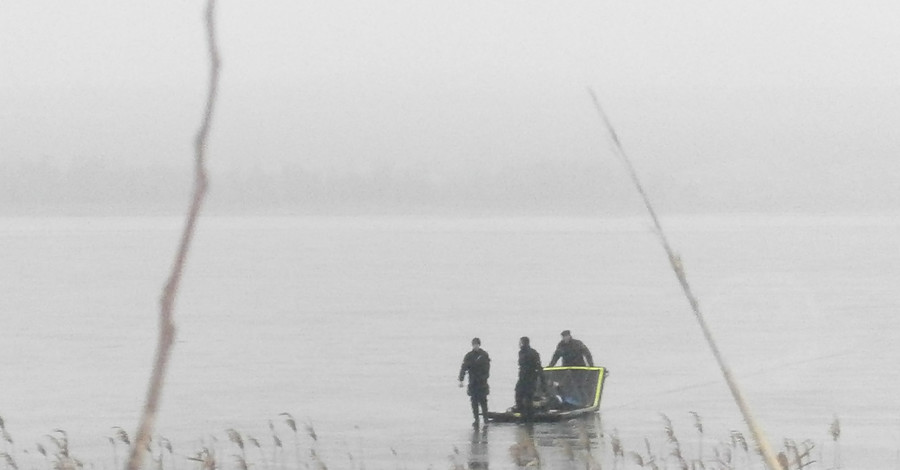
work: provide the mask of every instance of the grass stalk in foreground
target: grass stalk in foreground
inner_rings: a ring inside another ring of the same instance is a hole
[[[624,470],[638,468],[649,470],[685,469],[751,470],[760,468],[758,449],[750,448],[740,431],[732,431],[721,439],[711,436],[705,426],[701,437],[692,432],[678,435],[671,419],[660,413],[662,428],[650,436],[621,437],[618,430],[604,431],[600,418],[571,420],[543,426],[514,426],[514,437],[503,431],[489,439],[488,428],[473,431],[466,450],[453,444],[449,467],[455,470],[495,468],[582,468],[586,470]],[[334,469],[363,470],[367,468],[441,468],[437,466],[408,462],[408,450],[389,447],[375,463],[353,455],[347,447],[320,444],[335,440],[323,437],[309,424],[304,426],[306,441],[296,459],[289,456],[274,461],[267,457],[281,450],[280,440],[261,442],[235,427],[186,442],[172,443],[163,436],[155,435],[148,450],[153,459],[144,466],[156,470],[255,470]],[[77,449],[71,449],[68,432],[55,428],[28,449],[16,449],[8,432],[0,442],[0,470],[58,470],[119,469],[115,454],[95,462],[76,457]],[[837,451],[839,435],[832,423],[831,436],[820,442],[804,439],[784,439],[778,457],[785,467],[793,470],[838,469],[838,465],[826,464],[822,450]],[[104,439],[130,446],[134,444],[120,428],[113,427],[114,434]],[[509,453],[490,454],[490,448],[508,444]],[[699,414],[691,412],[695,429],[701,421]],[[695,446],[698,438],[711,445]],[[272,426],[273,437],[279,436]],[[440,459],[436,454],[432,463]]]
[[[739,408],[764,458],[766,464],[770,470],[781,470],[782,466],[776,459],[775,455],[765,436],[761,426],[757,423],[747,402],[731,371],[717,345],[713,335],[706,322],[700,310],[699,302],[692,292],[690,287],[680,258],[671,247],[655,211],[631,161],[625,152],[613,127],[593,90],[588,89],[596,109],[613,143],[614,150],[624,164],[651,217],[669,260],[671,266],[694,313],[695,317],[728,385],[733,397]]]

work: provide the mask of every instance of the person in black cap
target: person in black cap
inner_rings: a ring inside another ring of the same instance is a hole
[[[526,422],[531,421],[533,413],[534,397],[539,382],[543,381],[543,371],[539,354],[537,351],[530,347],[530,338],[521,336],[519,345],[520,347],[518,363],[519,369],[518,379],[515,390],[516,407],[520,412],[523,418]]]
[[[553,367],[561,357],[563,367],[572,366],[588,366],[593,367],[593,360],[589,349],[579,340],[572,338],[570,330],[565,330],[561,332],[562,339],[558,344],[550,362],[549,367]]]
[[[469,379],[467,393],[470,398],[472,410],[474,418],[473,426],[478,426],[479,422],[479,406],[486,422],[488,409],[487,406],[487,397],[489,393],[488,379],[490,374],[490,358],[487,352],[481,349],[481,340],[476,337],[471,340],[472,350],[465,355],[458,375],[459,387],[463,387],[463,381],[466,373],[469,373]]]

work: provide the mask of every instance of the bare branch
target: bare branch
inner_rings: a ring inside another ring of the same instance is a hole
[[[215,0],[207,0],[205,19],[210,60],[209,86],[205,111],[194,141],[195,157],[195,174],[193,194],[177,253],[168,279],[164,287],[160,301],[159,333],[155,359],[142,415],[132,448],[127,468],[131,470],[138,470],[141,466],[154,426],[171,350],[175,336],[175,326],[173,320],[173,313],[175,300],[197,221],[207,190],[208,181],[205,166],[206,147],[217,94],[220,63],[215,33]]]

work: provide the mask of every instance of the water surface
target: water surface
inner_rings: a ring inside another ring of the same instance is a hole
[[[285,460],[297,448],[280,412],[290,412],[302,426],[295,442],[305,455],[311,447],[335,467],[444,468],[452,461],[512,469],[509,448],[521,439],[522,428],[511,424],[473,433],[465,390],[456,387],[457,367],[475,335],[493,358],[490,407],[505,408],[512,404],[518,338],[526,334],[547,363],[562,329],[571,329],[611,371],[602,405],[602,422],[535,426],[530,436],[550,461],[566,462],[563,442],[579,443],[585,432],[596,447],[617,434],[626,450],[642,451],[646,436],[656,448],[666,440],[660,413],[668,415],[687,449],[700,444],[690,411],[702,416],[706,450],[744,425],[647,219],[254,218],[202,218],[176,307],[178,335],[157,429],[183,454],[191,455],[214,435],[227,456],[225,429],[234,428],[271,447],[269,419],[285,443]],[[784,438],[815,440],[818,460],[831,463],[834,448],[827,431],[836,414],[841,419],[841,456],[847,468],[896,468],[900,437],[900,399],[895,392],[900,350],[894,345],[900,308],[900,217],[716,217],[663,219],[709,322],[754,411],[777,448]],[[57,427],[69,431],[74,453],[105,468],[114,460],[108,439],[114,426],[135,430],[154,349],[159,294],[172,259],[181,225],[181,218],[7,218],[0,221],[0,389],[0,412],[23,460],[37,458],[32,446]],[[317,430],[317,443],[302,431],[304,422]]]

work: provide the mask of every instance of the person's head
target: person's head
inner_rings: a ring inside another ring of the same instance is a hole
[[[530,347],[530,341],[529,337],[525,336],[524,336],[520,338],[520,340],[519,344],[520,348],[526,348]]]
[[[567,342],[571,341],[572,338],[570,330],[565,330],[561,332],[562,341],[567,343]]]
[[[473,351],[474,350],[476,350],[480,349],[481,344],[481,340],[477,337],[474,337],[471,342]]]

